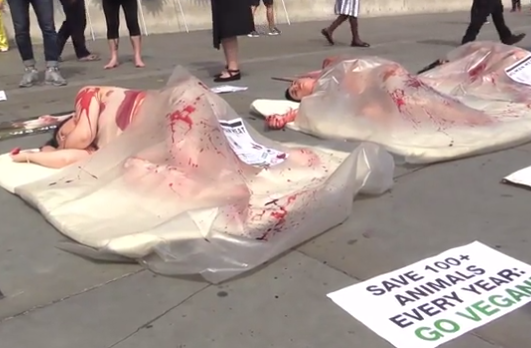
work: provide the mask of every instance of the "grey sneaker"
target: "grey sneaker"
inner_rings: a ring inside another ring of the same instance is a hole
[[[281,32],[278,28],[274,27],[275,28],[270,29],[268,33],[269,36],[277,36],[281,34]]]
[[[253,31],[247,35],[249,36],[247,37],[251,37],[253,38],[258,37],[260,36],[258,32],[257,31]]]
[[[45,76],[45,83],[49,85],[58,86],[63,86],[67,85],[67,81],[63,78],[58,68],[59,67],[49,67],[46,69]]]
[[[26,88],[31,87],[37,82],[39,77],[38,70],[34,67],[26,67],[25,70],[24,74],[19,84],[20,89],[21,88]]]

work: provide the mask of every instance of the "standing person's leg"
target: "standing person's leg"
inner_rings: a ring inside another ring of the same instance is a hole
[[[65,18],[57,34],[57,43],[59,55],[61,57],[65,46],[67,42],[71,35],[71,28],[69,18],[69,6],[72,1],[68,0],[60,0],[65,16]]]
[[[8,41],[3,22],[2,7],[2,0],[0,0],[0,52],[6,52],[9,50],[9,46]]]
[[[512,5],[511,12],[515,12],[517,8],[517,0],[512,0],[511,3]]]
[[[504,44],[511,45],[515,44],[520,41],[524,38],[526,34],[522,33],[521,34],[513,35],[511,31],[507,26],[504,19],[503,12],[503,4],[501,0],[490,0],[493,1],[491,13],[492,19],[500,39]]]
[[[340,14],[349,15],[349,22],[351,30],[352,38],[351,46],[354,47],[364,47],[362,48],[370,47],[370,45],[362,40],[359,35],[359,26],[358,22],[359,8],[359,0],[345,0],[339,10]]]
[[[255,14],[260,4],[260,0],[250,0],[250,4],[253,17],[254,18],[255,18]],[[256,27],[254,30],[250,32],[247,36],[250,37],[259,37],[260,35],[256,29]]]
[[[138,4],[136,0],[122,0],[122,5],[125,17],[128,30],[129,30],[130,38],[134,53],[134,63],[137,68],[141,68],[146,67],[142,59],[141,48],[141,32],[138,19]]]
[[[25,68],[25,72],[19,84],[19,87],[30,87],[38,81],[38,72],[35,67],[36,62],[35,62],[31,39],[29,31],[30,27],[29,10],[30,0],[8,0],[11,15],[15,34],[15,41]]]
[[[74,0],[71,4],[70,10],[71,26],[71,35],[72,41],[77,58],[81,61],[95,61],[100,59],[98,55],[91,54],[86,45],[85,32],[87,22],[85,8],[85,0]],[[62,0],[65,1],[70,1],[68,0]],[[68,14],[67,17],[68,20]]]
[[[119,19],[120,1],[116,0],[102,0],[102,4],[103,10],[105,16],[107,29],[107,35],[108,43],[111,55],[110,61],[103,67],[106,69],[111,69],[117,67],[119,64],[118,54],[119,44],[119,26],[120,24]]]
[[[470,19],[470,23],[468,27],[462,40],[461,44],[465,44],[469,42],[475,41],[477,36],[491,11],[490,0],[474,0],[471,8]]]
[[[224,71],[214,79],[214,82],[227,82],[239,80],[241,79],[241,74],[239,68],[239,63],[238,54],[239,50],[237,37],[231,37],[229,38],[225,38],[221,40],[221,45],[225,57],[226,65],[226,70]]]
[[[331,45],[334,45],[335,43],[333,39],[333,34],[336,29],[348,19],[348,16],[344,15],[339,15],[330,25],[330,26],[321,30],[321,33]]]
[[[280,30],[276,27],[275,21],[274,6],[274,0],[262,0],[264,5],[266,8],[266,16],[268,23],[269,30],[268,35],[273,36],[279,35],[281,34]]]
[[[42,33],[44,46],[44,53],[46,62],[45,83],[56,86],[63,86],[67,84],[66,80],[62,76],[59,71],[59,55],[57,37],[54,20],[54,7],[53,0],[31,0],[31,4],[35,13],[40,28]]]

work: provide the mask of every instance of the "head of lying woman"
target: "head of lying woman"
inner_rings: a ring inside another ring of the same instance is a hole
[[[292,83],[288,88],[285,93],[285,99],[295,102],[300,102],[303,98],[308,96],[312,94],[314,89],[317,82],[317,78],[307,77],[303,77],[295,80]]]
[[[40,149],[43,151],[47,151],[59,149],[65,149],[69,147],[66,144],[66,139],[71,132],[75,129],[76,125],[73,117],[69,117],[59,123],[56,127],[54,131],[51,139],[45,143],[45,145]]]

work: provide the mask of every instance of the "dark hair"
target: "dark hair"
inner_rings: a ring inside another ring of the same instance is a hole
[[[300,103],[300,100],[296,100],[291,94],[290,92],[290,88],[288,87],[285,92],[285,99],[290,101]]]
[[[44,146],[50,146],[56,148],[60,147],[59,146],[57,139],[58,132],[59,132],[62,126],[74,116],[72,116],[63,120],[59,123],[57,125],[53,133],[52,138],[45,143]]]
[[[428,71],[433,69],[445,63],[441,60],[437,60],[433,62],[419,71],[418,70],[417,74],[421,74]]]

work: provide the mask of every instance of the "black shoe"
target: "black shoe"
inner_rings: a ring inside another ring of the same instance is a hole
[[[526,35],[525,33],[519,33],[521,34],[511,35],[509,38],[502,40],[502,44],[503,43],[507,45],[513,45],[521,41]]]
[[[230,75],[226,77],[222,77],[222,74],[215,77],[213,81],[217,83],[237,81],[241,79],[241,75],[240,70],[227,70],[227,73]]]

